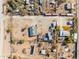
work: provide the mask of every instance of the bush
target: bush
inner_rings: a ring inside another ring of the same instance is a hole
[[[10,42],[11,44],[15,44],[16,40],[12,39],[10,39]]]
[[[24,42],[24,40],[20,40],[16,43],[19,44],[23,44]]]

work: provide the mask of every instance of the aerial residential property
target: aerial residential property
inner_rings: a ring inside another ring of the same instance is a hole
[[[56,16],[58,15],[61,16],[72,16],[76,14],[77,12],[77,1],[75,0],[4,0],[3,9],[3,14],[8,15],[18,15],[25,16],[27,15],[32,16],[37,15],[50,16],[54,16],[52,15]]]
[[[30,16],[26,17],[15,16],[11,17],[7,16],[5,18],[4,24],[5,22],[5,34],[4,47],[4,51],[5,59],[76,59],[76,50],[77,34],[77,17],[42,17],[42,16],[38,18],[38,16],[34,17],[28,17]]]
[[[78,32],[78,25],[77,8],[77,0],[4,0],[3,3],[3,9],[2,13],[4,18],[3,19],[4,27],[3,32],[4,36],[3,43],[3,52],[2,50],[3,55],[3,59],[79,59],[77,58],[77,54]]]

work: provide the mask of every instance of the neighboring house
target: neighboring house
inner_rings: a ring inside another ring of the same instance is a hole
[[[35,36],[38,35],[37,26],[35,25],[30,27],[29,26],[28,31],[29,37]]]
[[[60,35],[61,37],[70,36],[70,31],[60,30]]]

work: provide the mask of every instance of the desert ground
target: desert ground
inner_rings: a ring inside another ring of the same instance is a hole
[[[41,36],[45,35],[45,32],[46,34],[49,30],[48,31],[50,24],[54,21],[58,22],[57,23],[57,26],[61,27],[60,28],[60,30],[62,30],[62,26],[67,26],[67,25],[66,23],[70,20],[68,19],[72,19],[72,17],[46,17],[34,16],[36,17],[30,16],[32,17],[26,16],[28,17],[13,16],[12,17],[6,16],[4,19],[5,28],[4,31],[5,31],[4,34],[5,34],[4,41],[4,45],[3,52],[5,57],[3,58],[5,59],[9,59],[10,57],[10,59],[14,57],[16,58],[14,59],[21,59],[19,58],[24,59],[61,59],[61,56],[63,56],[67,58],[68,59],[72,59],[74,55],[73,56],[72,50],[76,49],[75,48],[75,44],[73,43],[68,43],[67,46],[69,50],[67,51],[65,51],[65,47],[63,47],[61,42],[59,42],[51,43],[51,44],[47,42],[42,42],[44,41],[37,42],[37,36],[29,37],[28,34],[28,28],[33,25],[37,24],[37,29],[39,34],[40,32]],[[49,56],[49,57],[44,55],[40,55],[39,52],[42,48],[46,49],[47,52],[48,50]],[[34,53],[31,55],[30,53],[30,49],[32,48],[29,48],[33,45],[34,47]],[[54,52],[52,53],[50,50],[50,49],[53,45],[57,47],[56,48]],[[16,43],[20,40],[23,40],[23,43],[21,44]],[[11,39],[14,40],[15,43],[11,44],[10,41]],[[55,40],[56,38],[55,42],[57,40],[59,40],[57,39],[61,37],[58,37],[56,34]],[[38,46],[38,44],[41,44],[41,47],[40,48],[36,46]],[[24,50],[26,52],[21,52]],[[25,30],[22,30],[23,29]]]

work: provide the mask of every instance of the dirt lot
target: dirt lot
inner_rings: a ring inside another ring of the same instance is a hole
[[[61,28],[64,24],[65,27],[67,21],[69,21],[67,20],[73,18],[71,17],[66,18],[68,17],[41,17],[43,16],[39,17],[41,16],[31,17],[33,16],[29,17],[25,17],[13,16],[12,18],[7,16],[4,18],[5,30],[4,28],[5,32],[4,43],[4,49],[3,47],[4,51],[3,52],[5,57],[4,58],[4,59],[8,59],[9,56],[15,56],[13,55],[18,56],[15,58],[19,59],[19,57],[20,55],[20,58],[31,59],[40,59],[38,58],[43,59],[53,59],[51,58],[56,59],[60,59],[60,56],[57,54],[59,53],[61,56],[64,50],[64,46],[63,48],[61,45],[61,43],[58,43],[56,44],[57,48],[56,47],[57,51],[58,52],[53,53],[50,52],[50,48],[52,45],[48,43],[44,42],[38,42],[42,44],[42,47],[40,48],[37,47],[38,43],[35,41],[37,37],[36,36],[32,37],[29,37],[28,34],[28,30],[29,26],[31,26],[33,24],[37,24],[38,28],[38,32],[41,33],[43,34],[41,35],[43,35],[48,32],[48,29],[50,25],[51,22],[52,24],[52,21],[57,21],[58,26],[60,26],[60,29],[63,29]],[[38,51],[42,48],[44,47],[47,51],[49,51],[50,56],[49,57],[41,55],[40,56]],[[65,52],[64,53],[66,57],[69,55],[72,56],[70,57],[66,58],[68,59],[72,59],[72,57],[73,56],[72,53],[71,48],[72,50],[74,46],[75,45],[71,43],[69,44],[68,44],[70,51],[69,53]],[[10,42],[11,36],[13,40],[14,38],[16,41],[20,40],[24,40],[24,43],[20,45],[21,44],[15,44],[17,43],[13,44],[10,44]],[[35,51],[33,55],[30,55],[30,46],[33,45],[34,45],[35,49],[33,50]],[[10,26],[12,31],[12,36],[11,35],[11,34],[7,32],[7,30]],[[25,48],[26,49],[26,53],[24,53],[26,54],[22,53],[22,50]],[[23,32],[21,31],[24,27],[25,29]],[[61,49],[62,47],[63,49]],[[15,52],[12,52],[13,51]]]

